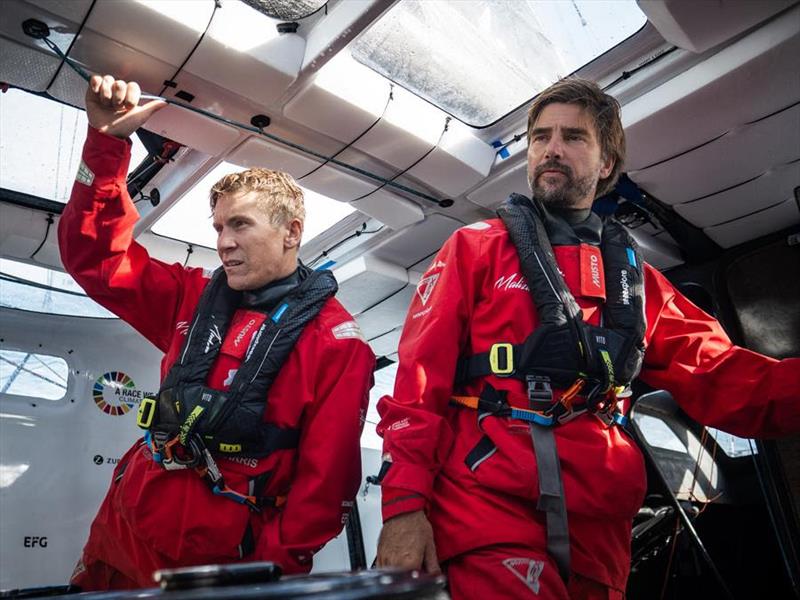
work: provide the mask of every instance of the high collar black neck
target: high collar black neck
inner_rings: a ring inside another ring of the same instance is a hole
[[[288,276],[278,280],[273,281],[260,288],[243,292],[241,306],[245,308],[249,308],[264,311],[270,311],[277,305],[279,301],[296,288],[302,282],[305,277],[305,267],[299,266],[293,273]]]
[[[577,245],[583,243],[594,245],[600,245],[602,237],[603,225],[602,219],[590,209],[572,210],[549,210],[537,199],[531,200],[524,196],[517,194],[513,194],[513,201],[527,207],[532,210],[542,219],[552,245]]]

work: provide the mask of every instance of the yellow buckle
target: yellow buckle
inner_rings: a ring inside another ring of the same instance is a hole
[[[137,424],[140,428],[147,429],[151,426],[156,410],[156,398],[145,397],[140,403],[137,413]]]
[[[514,372],[513,349],[512,344],[508,343],[496,343],[491,348],[489,356],[490,366],[491,371],[494,375],[501,376],[507,376]],[[501,349],[505,351],[505,362],[506,366],[503,368],[500,367],[500,351]]]

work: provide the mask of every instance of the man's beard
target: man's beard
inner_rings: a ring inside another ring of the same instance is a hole
[[[591,195],[596,187],[597,182],[590,175],[576,180],[571,168],[555,161],[548,161],[536,167],[533,173],[529,172],[528,177],[529,186],[534,197],[540,200],[546,207],[556,209],[574,209],[589,208],[584,206],[586,197]],[[544,188],[536,183],[543,171],[554,170],[561,172],[565,176],[565,180],[560,186]]]

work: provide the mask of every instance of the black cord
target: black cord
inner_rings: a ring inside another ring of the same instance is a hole
[[[607,85],[602,88],[605,91],[622,81],[629,79],[634,74],[644,68],[649,66],[655,62],[677,50],[678,46],[673,46],[654,57],[650,60],[629,71],[623,71],[619,77]]]
[[[88,19],[92,12],[97,0],[93,0],[83,19],[79,25],[75,34],[66,52],[61,57],[61,61],[55,73],[44,89],[49,92],[50,88],[54,83],[61,71],[65,62],[68,62],[67,56],[70,52],[82,31]],[[48,41],[47,38],[43,38],[43,41]]]
[[[86,294],[69,290],[63,289],[53,286],[32,281],[19,277],[3,273],[0,273],[0,280],[6,281],[45,290],[86,298]]]
[[[521,139],[527,135],[527,132],[521,132],[516,134],[511,138],[505,142],[501,142],[500,146],[496,146],[496,154],[498,154],[510,145],[517,142]]]
[[[351,202],[355,202],[363,199],[373,194],[382,189],[387,185],[391,185],[398,178],[416,166],[426,158],[437,148],[438,148],[445,133],[448,131],[450,122],[453,117],[447,116],[445,119],[445,123],[442,131],[436,143],[419,158],[410,165],[394,175],[390,179],[386,180],[378,187],[365,194],[350,201]],[[442,206],[443,201],[439,201],[439,205]]]
[[[380,116],[359,135],[339,150],[328,159],[307,173],[298,178],[297,182],[311,175],[329,163],[330,159],[334,159],[363,137],[370,131],[382,120],[389,105],[393,98],[393,92],[394,84],[390,82],[390,91],[385,105]]]
[[[322,253],[314,259],[309,262],[308,266],[312,267],[322,259],[328,257],[330,253],[348,241],[362,235],[373,234],[380,232],[386,227],[383,225],[376,229],[371,231],[366,231],[366,222],[364,222],[361,227],[352,234],[346,237],[327,249],[322,251]]]
[[[54,222],[54,217],[53,213],[48,213],[47,218],[47,225],[44,237],[39,245],[34,252],[30,255],[29,259],[33,259],[36,255],[41,249],[44,245],[47,240],[49,233],[51,227]]]
[[[187,252],[185,260],[184,259],[183,267],[186,267],[188,263],[190,256],[193,252],[193,246],[191,243],[187,243]]]
[[[142,100],[156,99],[226,124],[236,128],[258,134],[268,139],[313,157],[326,161],[363,176],[381,183],[382,187],[387,185],[435,204],[442,208],[446,208],[453,205],[452,199],[440,199],[407,186],[386,178],[315,151],[302,145],[290,141],[273,134],[268,133],[257,127],[241,123],[221,116],[209,111],[174,100],[147,94],[142,94]],[[86,71],[63,54],[56,44],[45,37],[41,40],[59,56],[84,79],[88,81],[90,77]],[[404,171],[397,174],[395,178],[404,173]]]
[[[164,86],[159,93],[159,96],[163,95],[168,88],[173,87],[177,87],[177,84],[175,80],[203,40],[212,22],[217,10],[220,6],[219,2],[215,1],[213,10],[210,18],[204,30],[191,50],[172,76],[164,82]]]

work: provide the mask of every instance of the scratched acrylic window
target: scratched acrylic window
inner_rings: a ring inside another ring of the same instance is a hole
[[[65,360],[59,357],[39,353],[2,349],[0,353],[0,394],[6,394],[57,401],[62,399],[66,395],[69,369]]]
[[[0,306],[50,314],[81,317],[116,318],[113,314],[89,298],[71,276],[65,273],[42,267],[0,258]]]
[[[16,89],[0,95],[0,187],[6,189],[65,204],[69,198],[81,158],[87,127],[86,112],[80,109]],[[138,165],[147,155],[147,151],[135,135],[132,139],[132,165]]]
[[[647,21],[634,0],[401,0],[350,46],[353,58],[470,125],[483,126],[497,120],[560,78],[570,74],[637,32]]]

